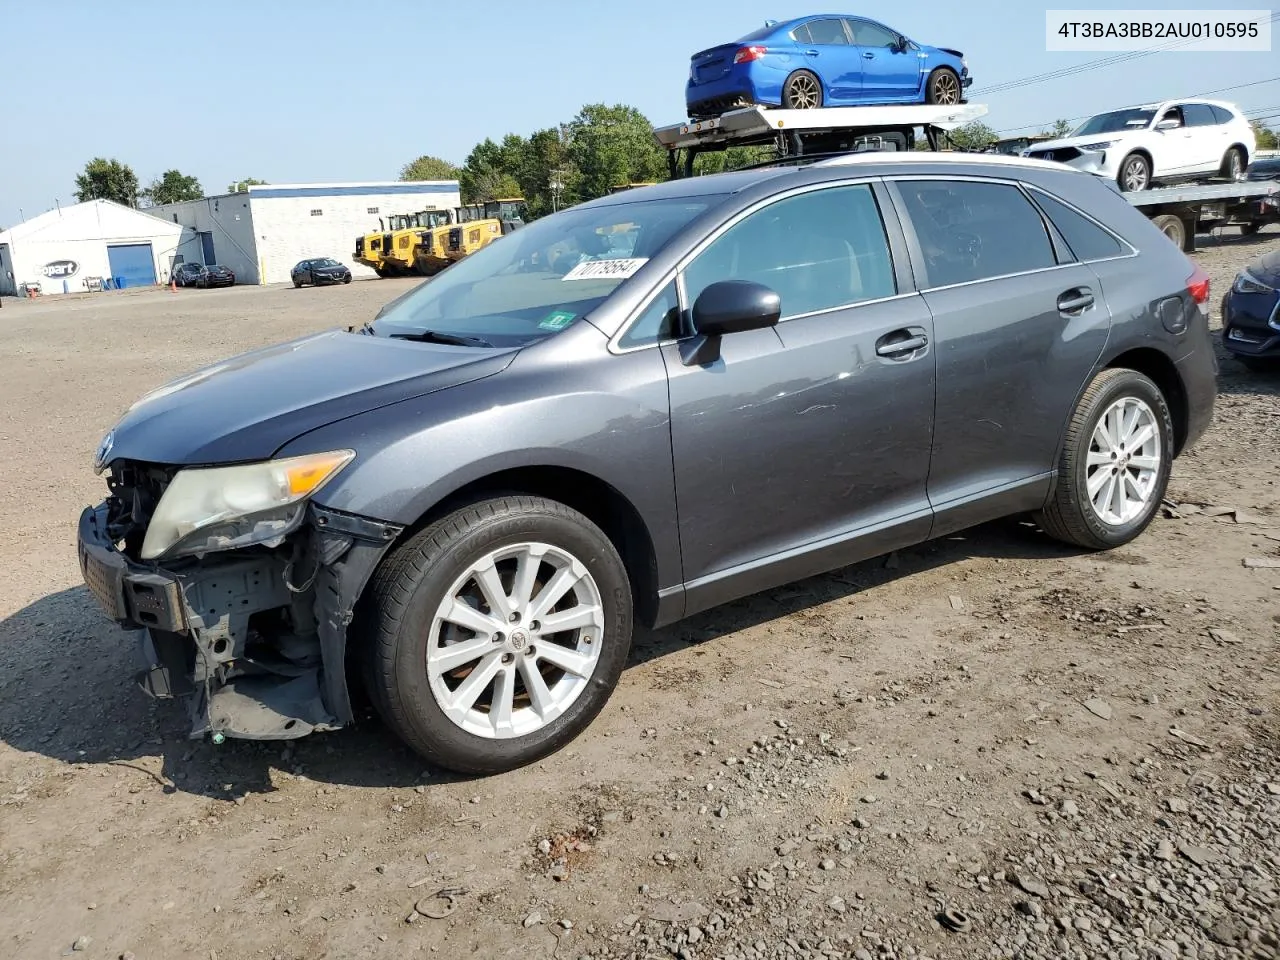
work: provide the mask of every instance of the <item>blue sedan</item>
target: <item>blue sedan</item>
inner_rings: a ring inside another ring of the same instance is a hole
[[[854,16],[819,15],[772,23],[736,41],[694,54],[685,96],[690,119],[708,119],[738,107],[755,105],[802,109],[856,105],[933,103],[943,105],[964,103],[964,90],[973,82],[961,51],[922,45],[878,22]]]

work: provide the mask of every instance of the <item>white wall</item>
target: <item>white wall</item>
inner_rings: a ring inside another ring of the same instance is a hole
[[[182,225],[196,232],[207,232],[211,233],[215,261],[231,269],[235,275],[238,283],[260,283],[259,266],[255,247],[252,211],[248,194],[241,193],[157,206],[147,210],[151,214]],[[183,252],[188,262],[205,263],[200,238],[195,236],[191,253]]]
[[[402,183],[256,186],[250,189],[253,226],[263,283],[289,282],[291,269],[299,260],[326,255],[349,265],[354,277],[374,277],[373,271],[353,260],[356,237],[378,229],[378,218],[430,208],[453,209],[461,204],[457,181],[419,181]]]
[[[172,257],[188,247],[191,237],[181,226],[111,202],[99,200],[74,205],[43,214],[0,235],[0,242],[6,245],[16,288],[27,282],[38,282],[45,294],[63,293],[82,291],[86,288],[85,278],[110,276],[107,244],[151,243],[157,283],[167,282]],[[50,275],[49,264],[74,263],[74,270]]]

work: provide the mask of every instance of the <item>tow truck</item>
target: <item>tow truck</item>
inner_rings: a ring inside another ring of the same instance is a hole
[[[713,119],[680,123],[654,128],[654,138],[667,153],[670,178],[692,177],[696,158],[700,153],[744,146],[773,146],[780,161],[797,162],[828,156],[871,151],[910,151],[923,141],[931,151],[954,149],[947,134],[988,114],[988,107],[978,102],[958,105],[859,106],[803,110],[750,107],[733,110]],[[1184,251],[1194,252],[1196,234],[1224,225],[1240,225],[1247,233],[1280,218],[1280,181],[1246,182],[1211,180],[1122,194]]]

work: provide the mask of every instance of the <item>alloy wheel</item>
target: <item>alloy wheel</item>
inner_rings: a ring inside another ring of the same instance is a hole
[[[1135,156],[1126,161],[1123,173],[1124,186],[1127,191],[1140,191],[1146,187],[1149,177],[1145,161],[1140,157]]]
[[[814,109],[818,107],[820,98],[820,91],[815,80],[807,75],[801,74],[791,79],[789,98],[792,109]]]
[[[442,712],[455,724],[472,735],[504,740],[534,734],[565,713],[587,688],[600,659],[605,617],[603,599],[595,579],[581,562],[569,553],[546,543],[526,542],[494,549],[471,564],[446,593],[434,614],[427,646],[427,670],[430,689]]]
[[[1161,437],[1154,412],[1146,402],[1133,396],[1119,398],[1108,407],[1093,429],[1086,464],[1086,488],[1094,512],[1102,522],[1111,526],[1122,526],[1140,517],[1148,507],[1159,479],[1162,458]]]
[[[934,99],[936,104],[943,105],[953,105],[959,103],[959,83],[951,73],[943,72],[936,77],[934,83]]]

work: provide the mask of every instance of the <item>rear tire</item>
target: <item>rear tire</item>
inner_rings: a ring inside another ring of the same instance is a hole
[[[1258,222],[1248,222],[1240,225],[1241,234],[1244,236],[1251,236],[1256,235],[1261,228],[1262,224]]]
[[[817,75],[807,70],[799,70],[788,77],[784,84],[782,95],[782,106],[786,109],[817,109],[823,107],[823,95],[821,83]]]
[[[625,568],[612,542],[585,516],[556,501],[524,496],[508,496],[466,505],[415,534],[386,559],[371,580],[367,673],[371,698],[386,723],[409,746],[429,762],[464,774],[493,774],[524,766],[564,747],[590,724],[609,698],[626,663],[632,635],[632,595]],[[553,633],[543,628],[557,618],[570,625]],[[564,598],[548,608],[539,601],[562,594]]]
[[[1231,147],[1224,156],[1220,170],[1222,176],[1233,181],[1243,180],[1247,164],[1243,150],[1239,147]]]
[[[926,102],[930,104],[943,105],[958,105],[961,101],[961,85],[958,75],[951,69],[947,67],[941,67],[931,73],[926,84]]]
[[[1069,544],[1095,550],[1108,549],[1128,543],[1144,531],[1158,510],[1167,488],[1173,457],[1173,426],[1168,404],[1155,382],[1133,370],[1115,368],[1101,371],[1086,388],[1069,422],[1060,458],[1054,494],[1037,518],[1047,535]]]
[[[1183,220],[1172,214],[1163,214],[1152,219],[1152,223],[1162,232],[1181,250],[1185,250],[1186,244],[1186,226]]]
[[[293,286],[296,288],[301,288],[303,282],[297,279],[293,279]]]

